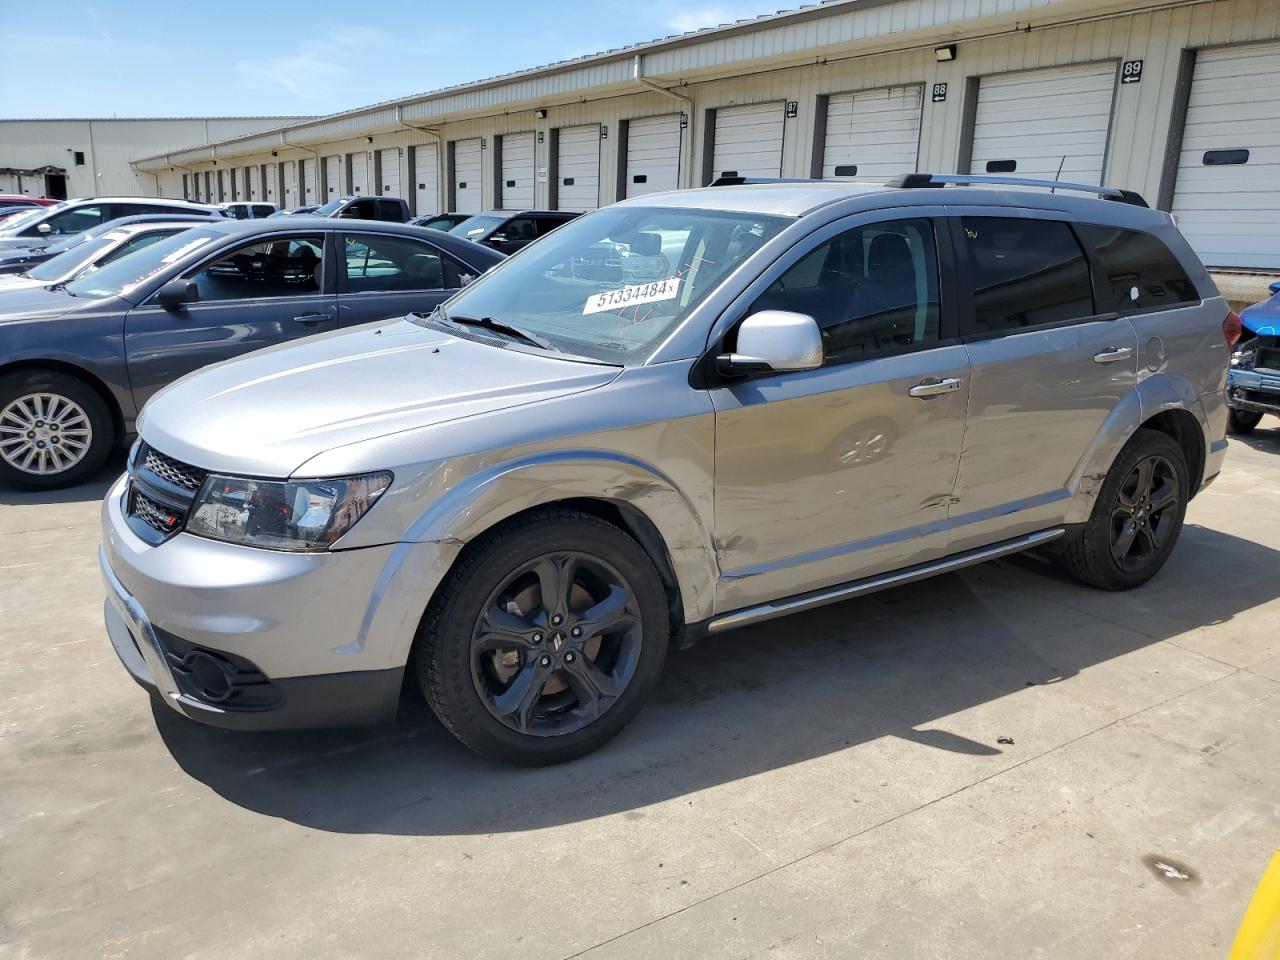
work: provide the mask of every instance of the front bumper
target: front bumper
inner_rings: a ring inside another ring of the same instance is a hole
[[[1280,375],[1251,370],[1232,368],[1228,375],[1227,401],[1230,408],[1264,413],[1280,414]]]
[[[155,547],[143,542],[126,526],[122,506],[126,477],[108,492],[102,507],[103,540],[99,557],[107,592],[105,623],[114,649],[131,676],[177,712],[212,725],[245,730],[360,725],[394,718],[406,662],[421,614],[457,550],[432,543],[397,544],[354,550],[307,554],[265,550],[212,541],[182,533]],[[192,682],[198,659],[200,669],[222,670],[232,687],[230,696],[211,697],[208,684]]]

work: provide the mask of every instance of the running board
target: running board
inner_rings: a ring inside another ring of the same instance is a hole
[[[1036,547],[1063,536],[1065,528],[1054,528],[901,570],[732,612],[712,619],[707,626],[707,633],[713,634],[842,601],[866,594],[902,585]]]

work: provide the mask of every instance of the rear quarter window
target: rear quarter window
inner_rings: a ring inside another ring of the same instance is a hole
[[[1093,256],[1099,276],[1097,285],[1101,311],[1126,313],[1150,309],[1167,308],[1200,301],[1199,294],[1179,261],[1160,239],[1146,232],[1092,224],[1077,224],[1076,228],[1083,243]]]

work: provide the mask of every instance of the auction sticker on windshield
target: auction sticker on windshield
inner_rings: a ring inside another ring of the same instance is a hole
[[[589,297],[583,309],[583,314],[590,314],[633,305],[664,301],[676,298],[679,294],[681,279],[677,277],[671,277],[648,283],[625,286]]]

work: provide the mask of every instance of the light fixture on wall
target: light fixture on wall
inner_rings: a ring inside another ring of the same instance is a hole
[[[535,112],[535,117],[538,119],[545,119],[547,116],[547,109],[536,109]]]
[[[935,48],[935,57],[938,62],[948,62],[956,59],[957,48],[955,44],[951,44]]]

